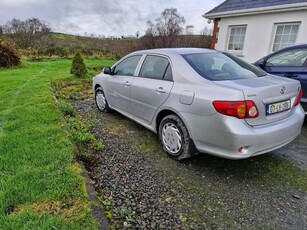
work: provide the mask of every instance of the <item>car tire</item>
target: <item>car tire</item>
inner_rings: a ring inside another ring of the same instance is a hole
[[[95,91],[95,102],[97,107],[99,111],[104,112],[108,112],[110,109],[104,93],[101,87],[98,87]]]
[[[169,115],[164,117],[160,123],[159,128],[159,137],[163,147],[163,150],[172,158],[176,160],[182,160],[191,156],[191,151],[190,145],[191,147],[191,140],[187,129],[184,123],[178,116],[174,115]]]

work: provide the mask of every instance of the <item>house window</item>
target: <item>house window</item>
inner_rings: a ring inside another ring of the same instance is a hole
[[[229,39],[228,46],[228,50],[234,51],[235,50],[243,50],[244,41],[246,32],[246,25],[243,25],[239,26],[231,26],[230,29]]]
[[[274,42],[272,51],[276,51],[282,48],[295,44],[296,39],[298,31],[299,25],[299,23],[288,23],[284,24],[276,24],[276,30]]]

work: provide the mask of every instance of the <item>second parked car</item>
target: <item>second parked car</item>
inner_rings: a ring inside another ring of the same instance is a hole
[[[301,102],[306,114],[307,112],[307,44],[303,44],[301,45],[296,45],[284,48],[273,53],[261,59],[253,64],[257,66],[269,73],[272,74],[278,75],[283,77],[290,78],[300,81],[302,87],[303,95]]]

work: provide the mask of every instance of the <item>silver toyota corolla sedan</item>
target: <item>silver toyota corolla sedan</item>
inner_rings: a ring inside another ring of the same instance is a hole
[[[242,159],[272,151],[289,143],[299,135],[303,124],[305,115],[300,103],[302,92],[299,81],[270,75],[232,55],[212,50],[193,48],[169,48],[138,51],[125,56],[113,66],[104,68],[103,72],[94,78],[93,83],[96,104],[99,110],[103,112],[113,109],[158,134],[165,151],[170,157],[179,160],[186,158],[197,152],[201,152],[232,159]]]

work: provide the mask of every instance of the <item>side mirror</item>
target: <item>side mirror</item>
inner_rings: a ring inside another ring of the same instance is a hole
[[[109,67],[104,67],[103,69],[103,73],[106,74],[111,75],[112,73],[111,68]]]

